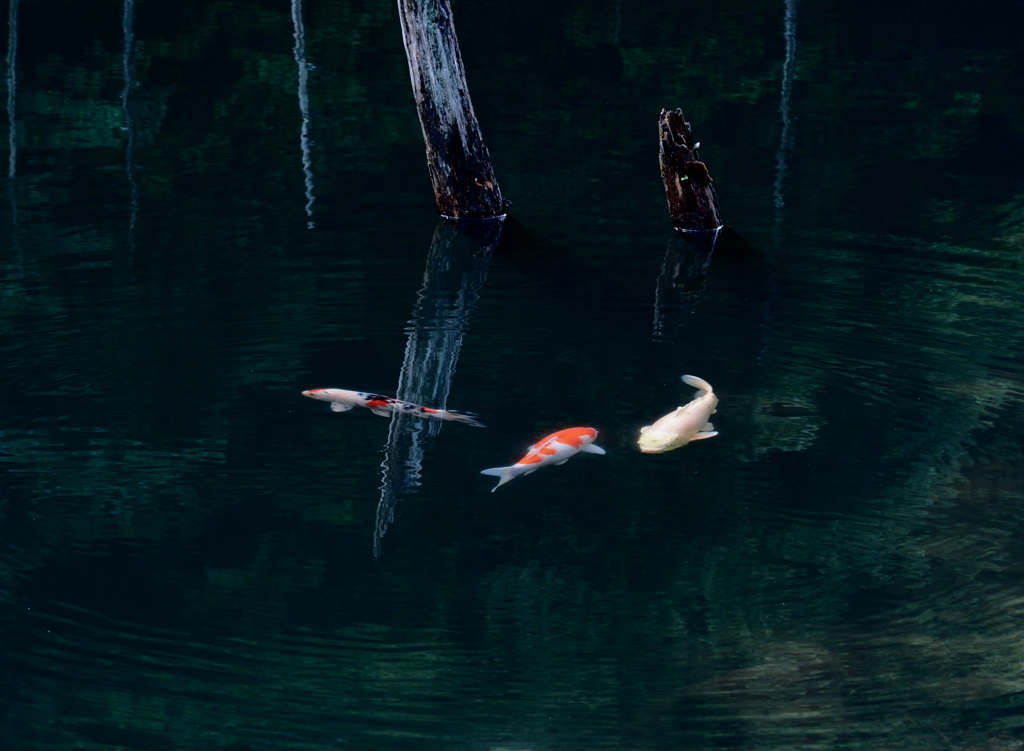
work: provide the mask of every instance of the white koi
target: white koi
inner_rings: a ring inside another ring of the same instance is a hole
[[[699,389],[692,401],[657,420],[654,424],[641,428],[638,444],[642,453],[662,453],[686,445],[688,442],[712,437],[718,434],[709,420],[710,416],[715,413],[718,400],[710,384],[698,377],[690,375],[683,375],[682,380],[689,385]]]
[[[329,402],[332,410],[336,412],[345,412],[357,406],[368,408],[376,415],[389,416],[396,412],[421,417],[453,421],[479,427],[485,427],[474,413],[452,410],[434,409],[417,405],[390,397],[364,392],[330,388],[303,391],[302,395],[315,399]]]
[[[515,464],[510,466],[493,468],[482,470],[481,474],[500,477],[499,481],[492,491],[516,477],[529,474],[540,468],[551,464],[560,465],[576,454],[582,452],[604,455],[606,451],[592,443],[597,437],[596,429],[585,427],[576,427],[562,430],[545,437],[530,447],[526,455]]]

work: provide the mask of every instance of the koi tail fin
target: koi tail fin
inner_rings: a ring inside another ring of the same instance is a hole
[[[494,492],[497,488],[518,476],[511,465],[506,467],[499,467],[486,469],[481,471],[481,474],[500,477],[500,479],[497,485],[493,488],[491,492]]]
[[[480,422],[476,413],[454,410],[445,410],[442,415],[444,419],[468,425],[479,427],[487,427],[484,423]]]
[[[683,375],[682,378],[683,382],[700,390],[695,396],[700,396],[704,392],[709,393],[713,392],[712,386],[704,380],[696,376],[690,375]]]

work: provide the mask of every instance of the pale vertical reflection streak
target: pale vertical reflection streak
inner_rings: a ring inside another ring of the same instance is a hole
[[[291,8],[294,27],[294,54],[298,69],[298,95],[302,124],[300,134],[300,140],[305,187],[305,210],[308,218],[307,228],[312,229],[316,224],[312,221],[314,197],[313,188],[313,175],[311,166],[310,115],[308,92],[308,80],[309,66],[306,60],[304,38],[305,34],[301,11],[301,0],[292,0]]]
[[[397,398],[438,409],[445,409],[468,321],[485,282],[491,254],[499,241],[503,224],[501,218],[464,222],[462,232],[453,224],[442,219],[436,227],[428,255],[422,288],[418,295],[408,330],[408,339],[397,391]],[[382,468],[381,500],[378,506],[373,549],[376,559],[382,555],[382,539],[394,517],[395,506],[402,496],[419,488],[424,451],[428,443],[441,429],[442,421],[425,419],[402,413],[393,413]]]
[[[8,90],[7,104],[9,123],[9,166],[8,177],[14,178],[16,171],[16,147],[17,143],[15,113],[15,97],[16,85],[15,68],[17,41],[17,17],[19,0],[9,0],[9,17],[8,21],[9,31],[7,57],[7,78]]]
[[[9,28],[7,58],[7,102],[9,129],[8,190],[11,209],[13,243],[17,250],[19,269],[24,273],[24,261],[22,248],[19,240],[17,227],[19,222],[16,192],[17,138],[16,115],[16,62],[17,40],[17,20],[19,0],[9,0],[9,15],[8,24]]]
[[[130,212],[128,232],[129,250],[129,265],[133,264],[135,252],[135,230],[138,208],[138,186],[135,153],[136,142],[134,121],[131,110],[130,97],[134,84],[135,55],[134,28],[134,0],[125,0],[123,15],[124,50],[123,59],[123,67],[124,87],[122,93],[122,106],[127,140],[125,169],[130,191]]]
[[[777,237],[781,227],[784,205],[784,183],[788,165],[789,152],[792,142],[791,96],[795,67],[796,45],[796,8],[797,0],[785,0],[784,34],[786,49],[783,71],[780,105],[780,112],[782,123],[782,131],[776,161],[776,174],[774,186],[775,230]]]

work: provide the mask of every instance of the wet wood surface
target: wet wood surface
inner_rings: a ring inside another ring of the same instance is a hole
[[[705,164],[700,159],[690,126],[685,120],[681,109],[671,110],[662,110],[659,119],[660,158],[661,171],[672,223],[676,229],[684,231],[712,231],[721,228],[723,224],[712,179]]]
[[[470,98],[450,6],[448,0],[398,0],[404,42],[409,64],[412,86],[424,137],[428,167],[439,212],[443,216],[454,218],[495,218],[505,214],[507,203],[501,194]]]

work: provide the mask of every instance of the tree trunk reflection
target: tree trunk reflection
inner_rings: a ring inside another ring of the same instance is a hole
[[[396,395],[399,399],[439,409],[445,409],[469,316],[478,298],[485,280],[491,254],[500,237],[503,222],[499,220],[462,220],[456,223],[441,220],[436,227],[427,261],[423,286],[418,296],[409,327],[405,356]],[[411,415],[397,413],[392,416],[382,469],[382,485],[374,536],[374,555],[378,557],[382,554],[381,540],[394,518],[394,507],[403,495],[414,491],[418,487],[424,452],[430,439],[437,435],[443,424],[440,420],[427,420]]]

